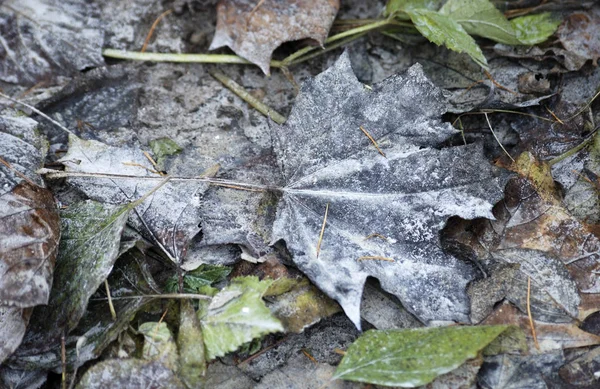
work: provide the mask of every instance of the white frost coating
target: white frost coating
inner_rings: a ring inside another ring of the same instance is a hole
[[[141,149],[125,147],[112,147],[96,141],[87,141],[71,136],[69,151],[60,161],[65,165],[67,171],[102,174],[103,173],[127,175],[134,176],[130,179],[82,178],[69,178],[71,182],[90,197],[97,200],[114,204],[121,204],[134,201],[153,190],[165,178],[154,172],[154,168],[144,155]],[[189,240],[199,232],[199,222],[198,209],[199,195],[207,189],[209,185],[202,183],[197,184],[186,182],[168,182],[137,207],[138,213],[132,212],[128,221],[151,241],[157,239],[175,259],[183,255]],[[155,177],[156,180],[140,180],[135,177]]]
[[[465,218],[492,217],[491,208],[501,197],[507,175],[499,172],[484,159],[481,146],[473,145],[438,150],[434,147],[456,131],[438,120],[446,108],[441,92],[426,79],[417,65],[403,75],[393,76],[367,93],[353,74],[347,55],[343,55],[334,66],[304,85],[287,123],[275,131],[279,163],[287,180],[273,229],[273,241],[284,239],[298,267],[327,294],[339,302],[350,319],[360,328],[360,303],[364,281],[370,276],[378,278],[384,289],[400,298],[404,305],[423,321],[436,320],[468,321],[468,300],[464,289],[477,273],[475,268],[444,253],[438,240],[439,231],[451,215]],[[381,156],[360,129],[363,125],[378,142],[384,140],[386,157]],[[328,215],[318,257],[316,248],[326,207]]]

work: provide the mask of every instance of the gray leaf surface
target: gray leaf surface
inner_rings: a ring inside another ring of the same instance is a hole
[[[64,163],[67,171],[93,174],[97,176],[81,178],[73,177],[68,180],[88,196],[98,201],[114,204],[121,204],[136,200],[154,189],[164,178],[154,171],[154,167],[145,156],[142,149],[127,146],[119,147],[111,146],[92,140],[86,141],[71,135],[67,154],[60,161]],[[129,223],[153,242],[157,241],[175,258],[185,257],[184,253],[191,238],[201,230],[198,226],[200,219],[198,207],[200,196],[208,188],[208,184],[185,181],[171,181],[163,186],[160,190],[152,194],[130,214]],[[101,177],[105,174],[115,173],[132,176],[132,179],[111,179]],[[198,171],[193,172],[183,171],[184,175],[189,176],[200,175]],[[175,175],[181,172],[174,170]]]
[[[104,39],[104,32],[100,27],[99,9],[96,4],[74,0],[8,0],[0,4],[0,80],[11,83],[32,84],[49,77],[68,76],[86,68],[105,65],[101,52]]]
[[[348,57],[345,53],[335,65],[304,85],[287,123],[274,131],[277,157],[286,183],[278,210],[273,232],[274,241],[284,239],[299,268],[321,289],[339,302],[356,326],[360,327],[360,303],[364,282],[368,276],[377,277],[385,290],[397,296],[407,308],[423,321],[438,320],[468,321],[468,300],[464,288],[476,275],[475,267],[442,252],[437,234],[450,216],[457,215],[466,219],[481,217],[493,218],[491,211],[493,204],[501,198],[507,175],[486,162],[480,145],[436,149],[439,144],[455,133],[451,126],[439,119],[447,108],[442,92],[425,77],[419,64],[411,67],[405,74],[393,76],[369,90],[357,80],[352,71]],[[319,254],[316,248],[327,207],[328,215]],[[361,129],[360,125],[371,134],[386,156],[381,155]]]

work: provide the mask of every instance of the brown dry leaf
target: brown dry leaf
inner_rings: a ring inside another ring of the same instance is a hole
[[[52,194],[46,189],[24,180],[10,191],[0,195],[0,304],[25,308],[47,303],[52,283],[52,277],[60,234],[60,221]]]
[[[592,59],[594,66],[597,66],[597,61],[600,56],[600,8],[595,8],[590,11],[585,13],[581,12],[574,13],[568,17],[558,29],[557,34],[562,44],[567,50],[587,59]]]
[[[534,320],[535,328],[540,348],[538,352],[541,353],[559,349],[582,347],[600,344],[600,336],[585,332],[576,326],[575,322],[569,323],[558,323],[560,324],[542,322]],[[529,319],[526,315],[510,304],[505,302],[498,307],[482,324],[485,325],[496,325],[505,324],[518,326],[525,333],[530,352],[534,353],[536,351],[530,325]]]
[[[322,45],[328,34],[331,25],[339,8],[339,0],[318,0],[314,1],[306,0],[221,0],[217,6],[217,28],[210,49],[216,49],[221,47],[228,46],[238,55],[257,65],[268,75],[270,62],[273,51],[280,45],[285,42],[308,38],[313,39]]]
[[[600,293],[600,280],[597,274],[600,269],[600,241],[586,226],[573,217],[561,203],[556,191],[549,166],[534,160],[530,154],[523,153],[512,168],[523,176],[508,184],[506,191],[505,209],[509,214],[498,249],[518,248],[540,250],[560,259],[566,266],[582,293]]]

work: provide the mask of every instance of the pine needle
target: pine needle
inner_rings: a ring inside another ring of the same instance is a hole
[[[318,258],[319,255],[322,242],[326,224],[327,220],[328,213],[329,203],[327,203],[324,217],[320,233],[319,238],[316,249],[316,257]]]
[[[367,130],[365,130],[363,126],[359,126],[360,130],[366,135],[376,148],[378,151],[382,156],[387,158],[385,154],[380,148],[374,138],[369,134]]]
[[[142,53],[146,51],[147,47],[152,36],[159,22],[166,16],[173,12],[173,11],[174,10],[170,9],[160,14],[153,23],[146,37],[141,50]]]
[[[362,256],[358,258],[358,261],[367,260],[378,260],[390,262],[395,262],[395,260],[391,258],[380,256]]]

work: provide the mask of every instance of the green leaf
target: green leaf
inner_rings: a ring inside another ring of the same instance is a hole
[[[449,17],[460,24],[469,34],[488,38],[497,42],[512,45],[520,45],[521,43],[517,37],[516,31],[512,23],[488,0],[448,0],[440,10],[439,12]]]
[[[149,143],[155,158],[158,160],[162,159],[167,156],[174,155],[180,153],[183,149],[179,145],[169,138],[164,137],[159,139],[151,140]]]
[[[511,20],[512,23],[516,31],[516,35],[518,39],[522,44],[533,45],[546,41],[556,30],[561,23],[560,19],[554,17],[549,13],[540,13],[542,14],[529,15],[516,18]]]
[[[231,268],[224,266],[203,264],[196,269],[185,274],[183,280],[183,288],[185,293],[194,293],[203,294],[207,291],[206,287],[223,280],[230,274]],[[177,292],[178,286],[178,276],[174,275],[167,280],[166,285],[166,290],[169,292]]]
[[[461,25],[447,16],[436,12],[423,9],[406,10],[415,26],[422,35],[432,42],[438,45],[444,44],[448,48],[454,51],[466,53],[477,63],[484,68],[488,68],[487,62],[481,50],[472,37],[468,35]]]
[[[384,16],[387,17],[394,14],[400,19],[408,20],[408,17],[402,15],[406,10],[415,9],[428,9],[434,11],[439,9],[444,0],[389,0],[384,11]]]
[[[237,349],[242,345],[256,338],[270,333],[283,331],[283,327],[279,320],[273,316],[261,298],[273,281],[269,280],[259,281],[257,277],[240,277],[232,280],[231,284],[219,292],[212,300],[206,311],[206,315],[201,318],[201,323],[208,360],[224,355]]]
[[[451,371],[463,364],[466,360],[476,357],[477,353],[504,331],[509,326],[455,326],[453,327],[408,329],[383,331],[371,330],[364,334],[350,346],[335,372],[333,378],[390,386],[413,387],[427,384],[438,376]]]

